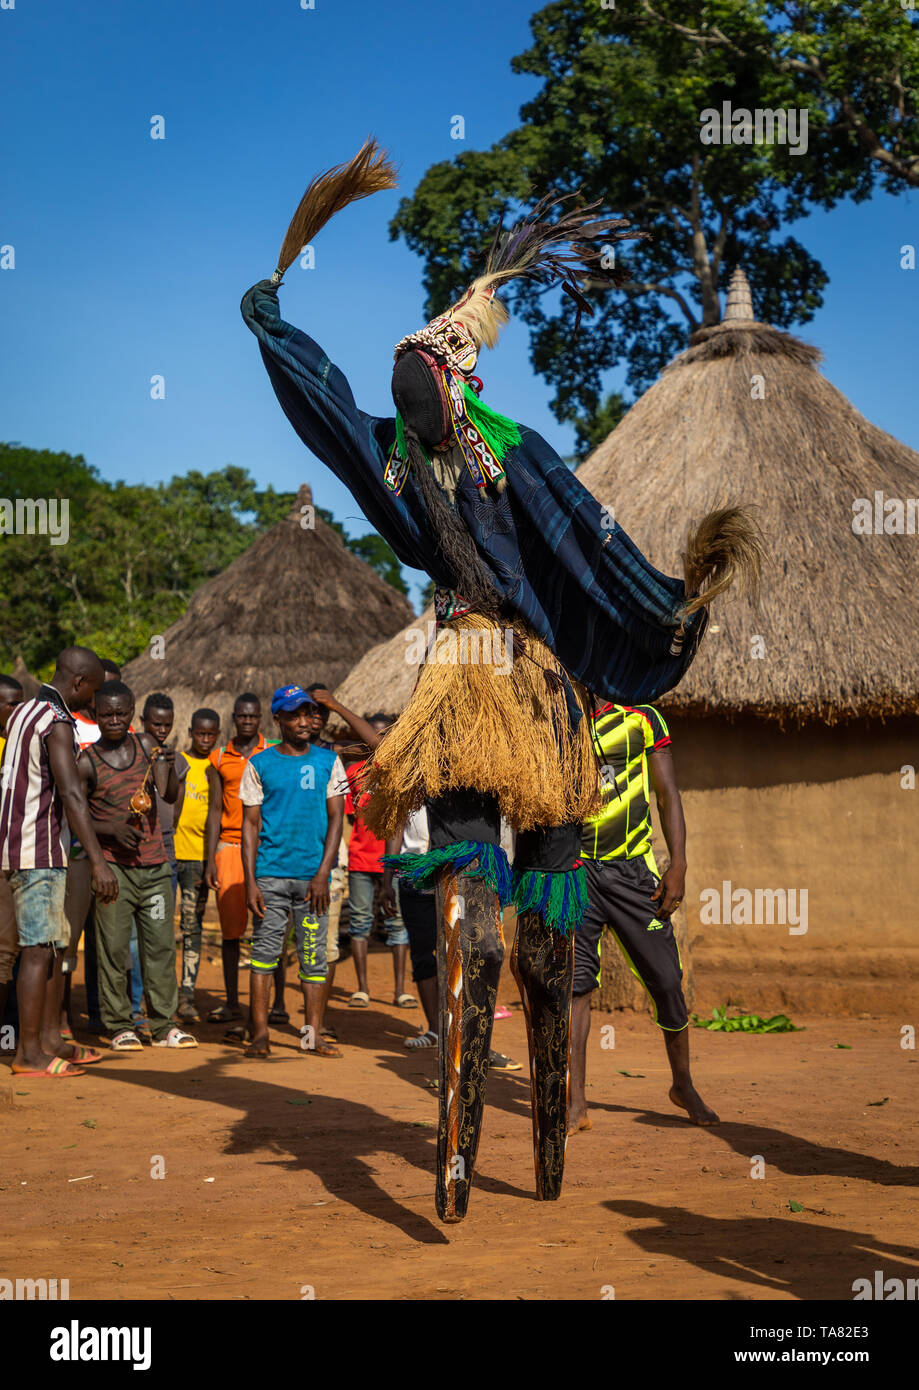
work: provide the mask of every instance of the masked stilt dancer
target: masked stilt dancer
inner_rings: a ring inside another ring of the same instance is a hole
[[[547,198],[511,230],[499,230],[482,274],[448,311],[397,343],[391,381],[396,417],[377,418],[357,408],[346,378],[315,341],[280,318],[277,289],[287,268],[332,215],[356,199],[395,185],[393,168],[371,140],[352,161],[312,180],[288,229],[274,275],[250,288],[241,305],[281,405],[304,444],[335,473],[402,563],[426,572],[434,582],[436,625],[409,704],[375,752],[366,777],[364,818],[376,835],[390,839],[423,802],[427,806],[431,845],[426,855],[400,855],[393,867],[417,886],[434,886],[439,919],[440,1105],[435,1200],[440,1219],[457,1222],[466,1214],[481,1123],[497,983],[504,955],[501,909],[514,903],[518,925],[510,961],[523,997],[529,1042],[537,1196],[547,1200],[560,1196],[566,1139],[572,935],[587,902],[579,849],[581,824],[599,805],[599,771],[590,738],[590,695],[620,703],[650,703],[678,683],[693,658],[705,628],[708,602],[738,575],[754,579],[761,547],[754,528],[736,508],[710,515],[688,538],[683,579],[657,572],[542,437],[486,404],[475,369],[482,347],[494,347],[507,314],[496,290],[514,277],[561,287],[588,313],[587,280],[620,275],[604,269],[610,241],[637,236],[623,219],[596,217],[596,205],[575,210],[567,199]],[[517,833],[512,866],[499,842],[502,814]]]

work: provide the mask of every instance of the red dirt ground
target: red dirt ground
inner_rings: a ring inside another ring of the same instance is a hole
[[[688,1299],[850,1299],[856,1277],[919,1278],[919,1176],[916,1121],[919,1053],[900,1047],[902,1020],[798,1018],[807,1031],[777,1037],[692,1033],[697,1085],[724,1118],[718,1128],[700,1131],[683,1121],[667,1100],[667,1071],[661,1040],[649,1020],[634,1014],[594,1014],[588,1062],[594,1129],[570,1139],[564,1195],[557,1203],[535,1204],[527,1074],[492,1075],[475,1187],[465,1223],[443,1227],[434,1214],[432,1173],[436,1110],[432,1055],[409,1055],[401,1045],[422,1015],[393,1008],[389,960],[380,951],[370,955],[371,1010],[347,1010],[353,967],[342,963],[332,1011],[346,1055],[340,1062],[309,1058],[298,1050],[299,993],[288,987],[292,1026],[274,1032],[272,1059],[249,1062],[222,1040],[223,1027],[200,1025],[198,1051],[112,1055],[77,1081],[26,1081],[0,1069],[2,1222],[0,1276],[69,1278],[71,1299],[335,1299],[603,1299]],[[525,1026],[512,979],[505,972],[501,992],[514,1017],[496,1024],[495,1044],[525,1062]],[[203,964],[199,1007],[217,1002],[218,965]],[[615,1025],[615,1049],[601,1047],[601,1025]],[[753,1156],[765,1160],[765,1178],[750,1178]],[[157,1155],[165,1162],[165,1178],[150,1177]]]

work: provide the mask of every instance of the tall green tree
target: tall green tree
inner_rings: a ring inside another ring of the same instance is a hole
[[[226,568],[259,534],[289,513],[296,496],[258,488],[246,469],[231,465],[207,474],[197,470],[154,486],[106,482],[82,456],[29,449],[17,444],[0,444],[0,499],[49,498],[67,499],[70,531],[65,544],[53,545],[45,535],[0,534],[0,670],[8,670],[20,654],[30,669],[45,676],[59,649],[76,641],[90,645],[120,663],[138,654],[153,632],[161,632],[182,614],[196,588]],[[344,543],[403,593],[407,590],[396,557],[378,535],[349,539],[330,513],[316,509],[343,536]]]
[[[644,0],[620,0],[609,10],[594,0],[556,0],[532,16],[532,46],[512,60],[512,71],[540,78],[540,91],[521,109],[521,124],[490,148],[434,165],[399,208],[389,231],[423,256],[428,315],[442,311],[479,268],[500,216],[553,190],[599,200],[605,212],[625,214],[653,239],[626,243],[619,256],[631,277],[623,291],[593,286],[597,311],[573,338],[574,306],[518,282],[514,306],[531,328],[531,364],[556,390],[551,404],[559,420],[581,420],[577,451],[582,454],[603,401],[604,374],[622,363],[629,388],[642,391],[697,328],[720,322],[720,294],[733,267],[741,265],[749,276],[759,317],[785,329],[809,320],[820,305],[828,276],[819,262],[784,226],[816,207],[832,208],[841,198],[866,199],[877,186],[893,192],[919,182],[919,30],[916,13],[899,5],[818,0],[795,4],[764,0],[688,0],[678,9]],[[794,111],[807,117],[807,143],[702,143],[702,113],[725,102],[737,109]]]

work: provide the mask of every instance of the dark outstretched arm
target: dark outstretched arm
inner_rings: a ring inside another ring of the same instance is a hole
[[[661,899],[657,914],[663,918],[669,916],[685,893],[686,855],[686,828],[681,799],[675,776],[672,754],[668,746],[648,754],[648,764],[651,781],[656,795],[661,826],[670,854],[670,862],[653,897]]]
[[[263,279],[246,293],[241,304],[242,317],[259,341],[263,359],[279,402],[302,441],[347,487],[369,521],[386,540],[402,563],[428,571],[435,555],[422,525],[422,510],[415,505],[411,488],[398,495],[384,484],[385,461],[395,437],[395,420],[373,417],[357,408],[347,379],[312,338],[280,318],[277,287]]]

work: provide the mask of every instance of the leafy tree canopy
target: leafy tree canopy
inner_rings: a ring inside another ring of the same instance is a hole
[[[289,513],[296,494],[259,490],[246,469],[232,466],[206,474],[196,470],[157,486],[106,482],[83,457],[0,443],[0,499],[45,498],[69,499],[69,535],[65,544],[55,545],[26,534],[0,534],[0,670],[8,671],[20,654],[31,671],[46,676],[57,652],[70,643],[83,642],[122,664],[138,654],[154,631],[162,631],[183,613],[194,590],[225,568],[262,532]],[[346,545],[402,593],[408,592],[398,561],[384,541],[376,534],[351,540],[331,514],[317,507],[317,513],[340,533]]]
[[[837,0],[779,3],[774,0],[687,0],[678,8],[649,0],[620,0],[610,9],[593,0],[555,0],[531,18],[532,47],[512,60],[512,71],[541,79],[540,91],[521,109],[521,124],[490,148],[431,166],[412,197],[402,200],[389,231],[423,256],[427,315],[442,312],[480,268],[499,218],[547,193],[581,190],[584,200],[600,199],[604,212],[625,214],[653,240],[628,242],[617,253],[632,276],[624,291],[594,286],[597,311],[572,342],[574,307],[518,281],[514,307],[531,328],[531,364],[554,387],[553,410],[562,421],[582,418],[577,451],[583,453],[603,399],[603,374],[623,363],[629,387],[643,391],[695,329],[720,321],[719,293],[735,265],[745,268],[759,318],[783,328],[806,322],[820,306],[827,276],[819,261],[784,226],[816,207],[831,208],[842,198],[865,199],[878,187],[894,192],[919,183],[919,29],[916,12],[900,6]],[[796,112],[807,117],[807,143],[702,143],[702,113],[728,102],[737,110]],[[615,415],[615,400],[602,407]]]

